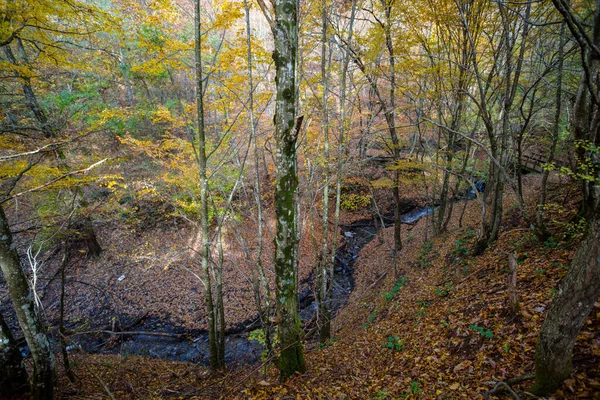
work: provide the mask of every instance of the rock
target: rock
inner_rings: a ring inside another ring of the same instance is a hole
[[[543,306],[539,306],[534,308],[534,311],[538,313],[543,313],[545,311],[545,307]]]

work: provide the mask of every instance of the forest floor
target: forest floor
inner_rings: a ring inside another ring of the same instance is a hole
[[[455,203],[454,217],[447,232],[431,240],[429,220],[425,217],[413,225],[403,225],[404,248],[397,258],[397,278],[388,246],[393,236],[393,227],[381,230],[381,239],[373,240],[362,249],[354,267],[354,288],[344,308],[338,312],[334,323],[335,337],[326,347],[310,341],[305,344],[308,373],[294,377],[284,384],[278,383],[276,370],[269,362],[238,366],[214,373],[196,364],[133,356],[72,353],[71,357],[79,382],[69,383],[59,367],[59,398],[82,399],[113,397],[117,399],[206,398],[390,399],[403,398],[438,399],[481,398],[500,381],[532,374],[536,339],[547,308],[573,256],[578,239],[563,240],[564,233],[573,227],[568,223],[575,213],[577,200],[563,183],[553,178],[550,203],[556,205],[548,210],[554,240],[540,244],[527,228],[511,193],[505,195],[505,217],[499,240],[480,257],[470,257],[467,252],[479,223],[480,208],[477,201],[468,201],[461,228],[458,223],[463,203]],[[579,336],[574,351],[574,372],[553,397],[559,399],[600,399],[600,304],[597,303]],[[518,311],[514,313],[507,303],[508,255],[513,253],[518,261]],[[526,176],[528,202],[533,210],[539,187],[539,175]],[[532,381],[523,381],[514,390],[525,390]]]

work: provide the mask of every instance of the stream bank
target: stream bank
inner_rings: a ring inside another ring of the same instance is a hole
[[[78,348],[91,353],[133,355],[153,357],[175,361],[185,361],[208,365],[209,348],[207,332],[202,330],[190,330],[171,323],[166,323],[155,317],[150,317],[130,324],[126,331],[134,331],[130,334],[119,332],[72,336],[71,350]],[[353,271],[355,263],[362,248],[376,237],[379,229],[393,225],[394,221],[392,216],[386,215],[381,217],[359,220],[347,225],[340,225],[340,232],[345,242],[336,250],[335,282],[333,290],[333,306],[334,312],[344,307],[354,287]],[[237,363],[242,364],[259,361],[263,350],[261,345],[255,341],[248,340],[249,331],[259,328],[256,319],[250,319],[239,324],[233,329],[228,330],[226,336],[225,353],[226,363],[231,364]],[[317,308],[312,290],[307,289],[299,294],[300,315],[303,322],[311,321]],[[434,211],[435,207],[416,207],[412,204],[401,216],[402,223],[412,224]],[[312,274],[307,280],[312,283]]]

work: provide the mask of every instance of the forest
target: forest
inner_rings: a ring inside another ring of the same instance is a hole
[[[0,399],[600,399],[600,0],[0,0]]]

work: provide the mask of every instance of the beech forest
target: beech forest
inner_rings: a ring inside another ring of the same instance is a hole
[[[439,399],[600,399],[600,0],[0,0],[0,399],[26,400],[263,399]]]

